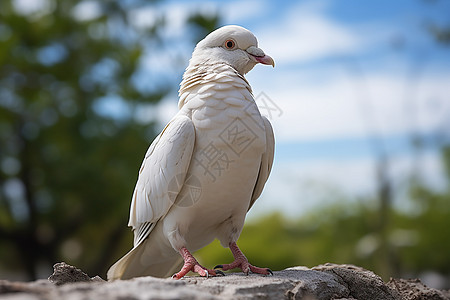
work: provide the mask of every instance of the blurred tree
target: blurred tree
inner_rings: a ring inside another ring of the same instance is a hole
[[[252,264],[278,270],[298,265],[314,266],[328,262],[352,264],[362,266],[379,274],[385,271],[385,266],[379,264],[381,251],[385,248],[389,249],[392,263],[396,265],[391,267],[398,273],[385,274],[383,278],[387,281],[390,276],[418,276],[424,272],[434,271],[446,276],[450,276],[450,226],[450,146],[444,151],[448,169],[447,190],[441,193],[434,192],[423,186],[417,185],[411,189],[411,201],[414,205],[413,211],[395,209],[391,205],[388,212],[390,221],[384,228],[385,236],[379,236],[379,210],[374,199],[363,199],[357,203],[339,199],[335,204],[319,208],[298,220],[287,220],[281,215],[276,213],[246,224],[238,243]],[[211,245],[200,250],[196,253],[202,264],[208,267],[233,261],[229,250],[221,247],[217,240]],[[450,288],[450,283],[441,288]]]
[[[158,28],[165,26],[162,16],[150,26],[138,27],[128,12],[152,4],[148,1],[110,1],[42,0],[35,3],[9,0],[0,1],[0,245],[0,265],[3,270],[25,269],[30,279],[36,279],[40,268],[50,275],[52,263],[63,260],[76,265],[93,274],[104,274],[108,266],[131,245],[131,234],[126,226],[130,199],[141,160],[155,132],[152,121],[143,122],[134,114],[141,106],[156,103],[169,92],[169,84],[152,89],[137,88],[136,77],[141,61],[148,51],[146,45],[162,41]],[[189,24],[203,28],[203,24],[192,20]]]
[[[209,15],[206,15],[202,13],[195,13],[190,16],[187,22],[192,25],[196,28],[193,37],[194,44],[200,41],[206,35],[210,32],[218,28],[219,20],[220,22],[220,17],[217,12],[215,12]]]
[[[446,46],[450,45],[450,26],[447,21],[447,25],[438,24],[433,20],[426,19],[424,23],[427,29],[430,33],[435,39],[437,43]],[[434,1],[426,0],[425,1],[425,2],[432,5],[437,3],[439,1],[437,0],[432,0]]]

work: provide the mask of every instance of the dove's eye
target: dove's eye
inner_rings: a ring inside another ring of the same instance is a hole
[[[225,44],[225,48],[230,49],[234,49],[235,47],[235,41],[231,39],[227,40],[226,39],[224,46]]]

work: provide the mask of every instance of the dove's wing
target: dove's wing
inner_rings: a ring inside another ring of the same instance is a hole
[[[274,148],[275,144],[273,130],[271,125],[269,121],[266,117],[262,116],[264,123],[266,135],[266,151],[262,155],[260,167],[258,176],[252,195],[251,201],[248,210],[249,210],[261,194],[265,184],[268,178],[271,171],[272,166],[274,157]]]
[[[130,211],[129,225],[134,229],[134,245],[135,247],[146,238],[153,228],[155,223],[169,211],[182,187],[189,168],[195,142],[195,130],[192,121],[186,116],[182,115],[178,115],[169,122],[169,123],[149,147],[139,172],[138,180],[133,195]]]

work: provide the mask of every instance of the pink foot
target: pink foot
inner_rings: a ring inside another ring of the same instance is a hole
[[[172,278],[176,279],[180,279],[184,277],[189,271],[191,271],[198,274],[203,277],[216,276],[219,274],[224,275],[223,272],[214,270],[207,269],[200,265],[198,262],[188,250],[184,247],[180,249],[180,253],[184,260],[184,264],[180,271],[172,276]]]
[[[250,271],[253,273],[267,275],[273,275],[273,272],[268,268],[262,268],[251,265],[248,260],[239,248],[235,242],[230,243],[229,247],[235,259],[232,263],[228,264],[220,265],[215,266],[213,269],[220,268],[225,271],[230,269],[239,268],[247,275]]]

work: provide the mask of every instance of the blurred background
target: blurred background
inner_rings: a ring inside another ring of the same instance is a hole
[[[150,142],[176,112],[178,85],[196,42],[212,30],[226,24],[239,24],[251,30],[258,38],[260,47],[275,59],[276,69],[258,66],[248,74],[260,111],[271,119],[276,137],[276,154],[273,170],[262,196],[249,214],[239,244],[252,263],[277,270],[296,265],[313,266],[327,262],[356,264],[374,271],[386,280],[390,277],[418,277],[433,287],[450,289],[450,2],[443,0],[347,1],[192,1],[1,0],[0,5],[0,279],[29,280],[49,277],[55,262],[63,261],[81,268],[91,276],[105,276],[107,268],[132,247],[132,234],[127,226],[129,206],[139,166]],[[231,261],[232,255],[215,242],[197,253],[202,263],[209,267]]]

